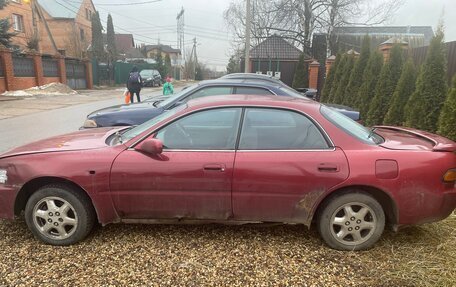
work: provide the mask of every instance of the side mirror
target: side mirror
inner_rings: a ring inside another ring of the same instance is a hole
[[[137,150],[143,152],[147,154],[154,155],[161,154],[163,151],[163,143],[158,139],[146,139],[135,148]]]

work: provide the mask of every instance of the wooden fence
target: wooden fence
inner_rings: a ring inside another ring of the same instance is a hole
[[[446,43],[447,58],[447,62],[448,66],[447,71],[448,83],[451,84],[451,80],[456,73],[456,41],[452,41],[454,42],[450,42]],[[426,56],[428,48],[428,46],[416,48],[409,50],[409,53],[413,59],[416,66],[419,66],[424,63]]]

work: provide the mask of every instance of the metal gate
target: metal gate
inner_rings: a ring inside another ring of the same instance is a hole
[[[70,88],[75,89],[87,89],[86,72],[85,64],[79,61],[66,59],[65,62],[66,68],[67,84]]]

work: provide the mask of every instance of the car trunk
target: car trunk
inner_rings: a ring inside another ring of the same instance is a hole
[[[427,150],[437,152],[456,152],[456,143],[448,139],[438,135],[410,128],[382,126],[377,126],[375,132],[384,138],[385,142],[379,145],[385,148],[395,150]]]

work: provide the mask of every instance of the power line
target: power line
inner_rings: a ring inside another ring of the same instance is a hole
[[[153,3],[162,1],[160,0],[153,0],[151,1],[139,2],[129,3],[125,3],[113,4],[115,3],[107,4],[97,4],[97,6],[125,6],[140,5]]]
[[[96,7],[97,6],[125,6],[140,5],[153,3],[163,1],[161,0],[150,0],[152,1],[148,1],[129,3],[97,3]],[[78,3],[76,4],[81,4],[81,1],[67,0],[69,2]]]

